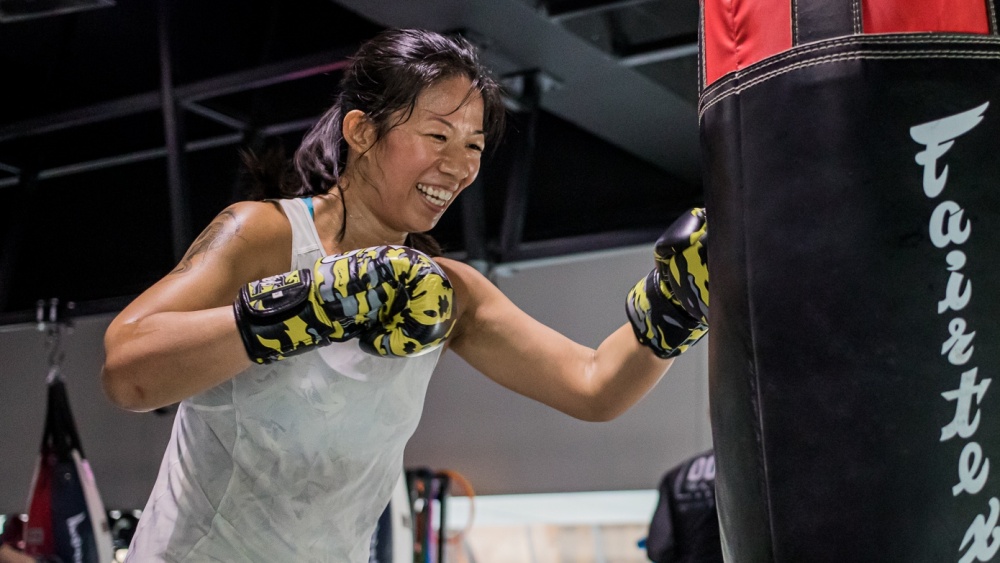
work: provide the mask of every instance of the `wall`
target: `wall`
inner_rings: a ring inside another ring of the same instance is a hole
[[[608,423],[586,423],[569,417],[506,390],[479,374],[454,354],[446,354],[431,381],[420,426],[407,448],[406,465],[455,470],[467,477],[478,494],[651,489],[670,466],[711,445],[707,395],[707,343],[701,344],[677,360],[665,378],[629,412]],[[110,405],[99,390],[98,375],[103,358],[102,337],[111,315],[76,319],[73,331],[62,338],[65,357],[62,368],[80,436],[107,508],[142,508],[152,486],[170,430],[172,417],[124,412]],[[652,265],[650,249],[646,246],[507,265],[495,271],[494,281],[514,302],[543,322],[579,342],[594,346],[624,322],[624,294]],[[0,513],[23,511],[45,421],[46,335],[29,326],[0,326]]]

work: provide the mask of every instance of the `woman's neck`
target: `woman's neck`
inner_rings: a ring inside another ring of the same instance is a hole
[[[334,228],[325,230],[332,232],[332,239],[327,239],[329,234],[321,233],[325,240],[329,240],[332,247],[342,252],[355,249],[384,245],[401,245],[406,241],[407,233],[397,231],[386,226],[375,211],[372,204],[360,197],[360,193],[365,187],[356,182],[342,181],[339,187],[335,186],[323,196],[328,205],[325,215],[326,226]]]

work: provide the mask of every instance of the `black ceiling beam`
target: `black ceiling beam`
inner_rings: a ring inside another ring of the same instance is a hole
[[[573,18],[597,14],[619,9],[631,7],[651,2],[653,0],[579,0],[571,2],[550,0],[542,3],[548,17],[554,21],[563,21]]]
[[[173,91],[175,99],[182,104],[301,79],[342,69],[348,64],[347,57],[354,49],[337,49],[297,59],[232,73],[185,85],[176,86]],[[160,110],[162,106],[162,92],[156,91],[122,98],[85,107],[13,123],[0,128],[0,142],[47,133],[141,113]]]
[[[697,55],[699,51],[699,46],[697,42],[693,42],[658,48],[649,46],[646,51],[636,50],[631,54],[619,58],[619,63],[624,66],[635,67],[667,61]]]
[[[37,173],[37,180],[46,180],[134,163],[164,158],[167,154],[167,147],[159,147],[88,161],[60,166],[42,170]],[[236,132],[187,142],[184,145],[184,151],[188,153],[241,143],[244,139],[244,132]],[[277,136],[310,128],[319,117],[318,116],[274,124],[259,129],[257,133],[265,137]],[[0,178],[0,188],[18,185],[20,181],[18,177]]]
[[[630,57],[648,53],[681,47],[696,46],[698,42],[698,36],[697,32],[690,32],[661,38],[656,40],[633,43],[622,43],[620,47],[616,49],[616,54],[620,57]]]
[[[193,235],[187,183],[184,174],[184,154],[182,124],[183,115],[179,110],[174,90],[170,35],[172,18],[170,0],[158,0],[158,46],[160,63],[161,109],[164,127],[164,136],[166,152],[167,175],[173,257],[178,263],[184,255]]]
[[[42,170],[37,173],[38,180],[46,180],[128,164],[166,157],[166,147],[157,148],[144,150],[88,161],[55,167]],[[18,177],[0,179],[0,189],[20,184]]]
[[[231,128],[238,131],[247,131],[250,127],[247,120],[239,118],[229,114],[212,108],[201,103],[191,102],[182,102],[181,105],[184,109],[192,113],[199,115],[217,123]]]
[[[0,128],[0,142],[31,136],[38,135],[149,111],[158,110],[161,104],[161,94],[157,91],[131,96],[59,113],[13,123]]]
[[[462,198],[458,201],[460,205],[463,240],[466,253],[466,261],[481,271],[485,271],[489,262],[486,231],[486,205],[482,177],[478,177],[462,194]]]
[[[501,226],[499,246],[500,261],[508,261],[516,253],[521,243],[527,211],[527,207],[533,161],[535,153],[535,140],[542,87],[539,70],[531,70],[521,75],[521,90],[517,98],[518,106],[524,109],[526,119],[523,135],[516,143],[511,164],[508,170],[504,213]]]
[[[184,102],[196,102],[215,97],[257,89],[341,70],[350,64],[348,57],[357,49],[353,48],[339,49],[290,61],[268,65],[247,71],[224,75],[177,88],[177,98]]]

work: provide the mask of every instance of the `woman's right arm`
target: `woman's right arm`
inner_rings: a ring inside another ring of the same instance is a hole
[[[282,212],[273,203],[243,202],[231,206],[219,214],[194,242],[176,268],[140,295],[113,320],[105,335],[106,360],[102,372],[102,384],[109,399],[122,408],[135,411],[147,411],[177,402],[226,381],[251,365],[235,324],[232,304],[243,284],[289,270],[290,230]]]

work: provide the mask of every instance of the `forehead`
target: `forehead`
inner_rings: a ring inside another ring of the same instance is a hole
[[[414,116],[423,119],[444,118],[451,122],[461,121],[480,129],[483,121],[484,105],[480,92],[470,92],[472,82],[464,76],[445,78],[433,84],[424,89],[417,98],[414,109]]]

